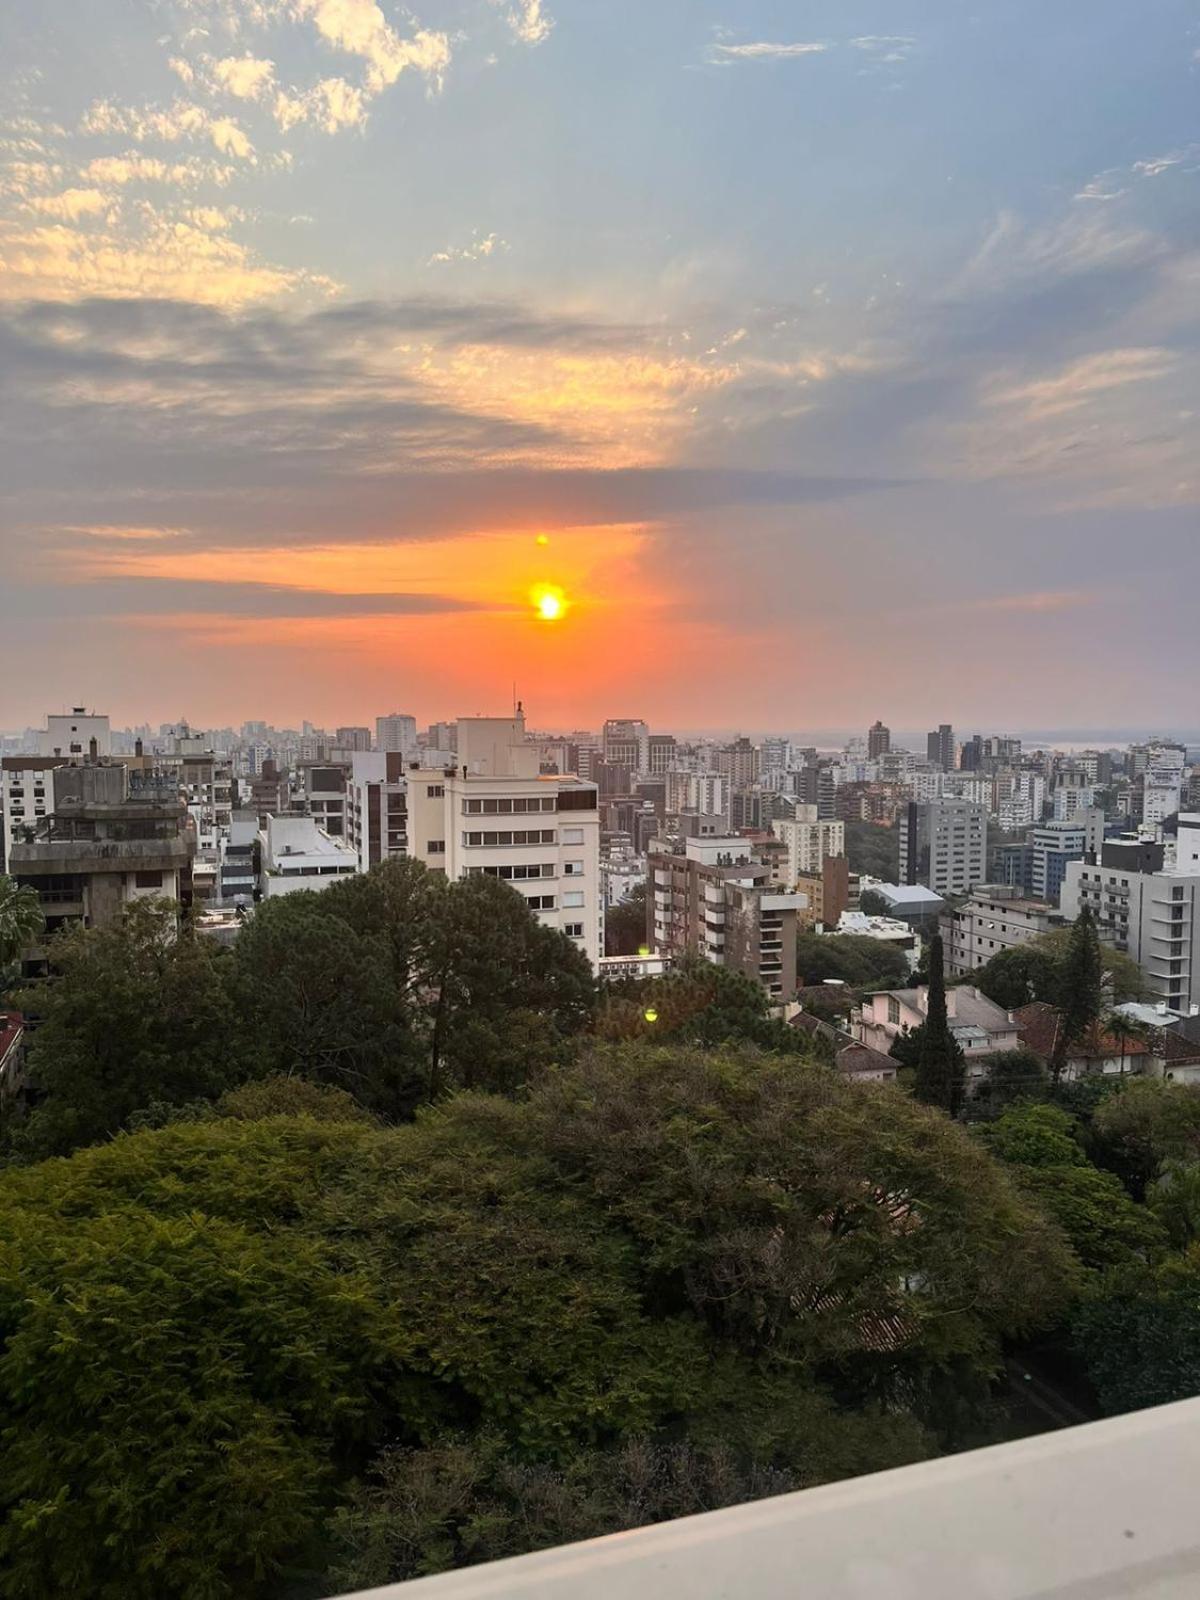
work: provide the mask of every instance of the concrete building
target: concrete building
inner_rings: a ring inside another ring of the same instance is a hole
[[[940,930],[943,938],[947,975],[961,976],[974,971],[1005,950],[1014,948],[1066,925],[1057,905],[1027,898],[1019,891],[999,884],[978,888],[963,905],[944,910],[940,919]]]
[[[392,713],[376,718],[375,746],[378,752],[409,756],[415,754],[418,744],[416,719],[410,715],[399,713]]]
[[[1019,1045],[1019,1032],[1013,1016],[972,986],[949,987],[946,994],[949,1029],[968,1060],[968,1078],[982,1078],[985,1074],[982,1068],[971,1069],[972,1059],[1016,1049]],[[853,1020],[852,1030],[860,1041],[886,1055],[899,1033],[914,1031],[926,1021],[929,988],[922,985],[915,988],[882,992],[866,996]]]
[[[9,859],[13,840],[36,828],[53,807],[53,772],[57,766],[63,764],[63,758],[39,755],[5,756],[0,763],[0,870],[4,869]]]
[[[1096,859],[1095,853],[1068,865],[1061,901],[1063,914],[1074,921],[1085,907],[1092,913],[1102,940],[1137,961],[1145,977],[1149,998],[1181,1013],[1200,1003],[1200,870],[1165,866],[1163,847],[1139,841],[1105,843]]]
[[[98,929],[116,922],[126,905],[139,898],[163,897],[183,906],[190,904],[195,835],[174,774],[130,770],[122,765],[99,763],[58,767],[53,774],[54,799],[52,809],[35,828],[32,837],[13,840],[8,870],[18,883],[31,885],[39,894],[48,934],[73,921]]]
[[[816,805],[797,805],[794,817],[777,820],[771,829],[787,849],[788,883],[793,885],[802,875],[819,874],[826,857],[845,856],[845,825],[842,820],[820,819]]]
[[[345,838],[356,857],[359,871],[364,872],[388,858],[402,858],[408,854],[408,821],[407,772],[419,770],[420,764],[398,752],[375,752],[353,754],[345,794]]]
[[[208,861],[216,862],[220,840],[228,835],[233,809],[233,768],[229,758],[207,749],[157,758],[162,771],[176,773],[180,792],[195,828],[198,855]],[[205,738],[196,741],[204,745]]]
[[[601,738],[601,755],[604,762],[614,766],[627,768],[631,772],[646,774],[650,773],[650,732],[647,724],[639,719],[610,719],[604,723]]]
[[[1143,786],[1142,821],[1148,825],[1160,824],[1180,811],[1181,807],[1187,753],[1183,747],[1172,745],[1154,745],[1149,751]]]
[[[345,838],[347,830],[349,772],[345,764],[322,761],[310,763],[298,763],[292,774],[289,808],[291,812],[310,816],[334,838]]]
[[[47,716],[47,728],[38,733],[38,754],[93,760],[108,758],[113,753],[109,716],[86,711],[84,707],[77,707],[69,713]]]
[[[720,750],[717,756],[717,770],[726,777],[733,791],[752,789],[757,784],[760,767],[759,749],[747,738],[743,736]]]
[[[1087,836],[1086,822],[1082,816],[1075,821],[1057,820],[1036,827],[1030,835],[1029,889],[1033,898],[1037,900],[1058,903],[1069,863],[1083,858]]]
[[[800,927],[805,930],[818,926],[835,927],[850,905],[850,890],[848,860],[844,855],[832,856],[827,854],[819,871],[799,874],[780,887],[787,887],[805,897],[808,903],[800,915]]]
[[[459,722],[456,768],[407,771],[408,853],[455,880],[476,873],[499,877],[521,893],[540,921],[573,939],[596,968],[603,951],[603,899],[599,869],[600,808],[597,788],[571,775],[541,775],[537,747],[526,740],[524,714],[506,718],[463,718]]]
[[[920,884],[943,896],[966,893],[987,879],[987,813],[984,807],[964,800],[944,800],[923,805],[911,801],[900,819],[900,880],[907,885]]]
[[[948,724],[941,724],[937,730],[930,732],[927,736],[927,759],[930,763],[939,767],[945,772],[953,770],[956,765],[955,757],[956,753],[954,736],[952,726]]]
[[[796,991],[796,943],[800,915],[808,908],[803,894],[780,892],[770,883],[770,867],[758,857],[754,842],[740,837],[690,839],[673,844],[657,840],[648,858],[647,939],[655,953],[677,957],[690,953],[743,973],[762,985],[774,1003],[784,1004]]]
[[[334,744],[338,750],[351,753],[371,751],[372,739],[370,728],[361,726],[343,726],[336,730]]]
[[[252,901],[258,888],[258,849],[259,821],[254,813],[235,813],[231,821],[228,836],[219,843],[218,852],[217,899],[221,906],[234,906]]]
[[[885,903],[887,916],[907,924],[910,928],[917,929],[927,926],[939,917],[945,906],[944,898],[922,885],[893,884],[877,880],[866,879],[859,882],[860,897],[866,891],[878,896]]]
[[[883,724],[881,720],[877,720],[868,731],[867,738],[867,756],[873,762],[891,750],[891,738],[890,729]]]
[[[333,838],[310,817],[291,815],[270,815],[258,835],[259,861],[259,892],[264,900],[303,890],[323,891],[339,879],[354,875],[358,869],[355,854],[345,841]]]

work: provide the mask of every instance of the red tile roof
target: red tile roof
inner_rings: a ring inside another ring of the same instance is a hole
[[[1060,1041],[1061,1011],[1047,1002],[1034,1002],[1016,1010],[1013,1014],[1022,1044],[1049,1063]],[[1144,1040],[1134,1037],[1122,1040],[1105,1030],[1098,1024],[1093,1024],[1083,1038],[1073,1043],[1067,1051],[1067,1060],[1105,1059],[1124,1056],[1127,1060],[1150,1054],[1150,1048]]]

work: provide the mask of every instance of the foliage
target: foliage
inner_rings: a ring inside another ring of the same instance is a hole
[[[1138,1079],[1127,1082],[1119,1093],[1110,1094],[1096,1109],[1091,1127],[1096,1159],[1119,1176],[1135,1199],[1141,1199],[1165,1160],[1200,1160],[1200,1086],[1172,1084],[1157,1080]]]
[[[1057,1080],[1061,1075],[1070,1047],[1082,1038],[1099,1019],[1103,1002],[1103,969],[1100,945],[1091,913],[1086,907],[1072,927],[1067,949],[1060,968],[1058,1005],[1061,1011],[1061,1021],[1051,1067],[1053,1077]]]
[[[888,916],[891,909],[887,900],[878,892],[872,889],[863,889],[860,894],[859,901],[859,910],[865,914],[872,916]]]
[[[845,824],[846,851],[849,870],[853,873],[869,876],[887,882],[896,883],[899,875],[899,835],[897,829],[859,820],[848,820]]]
[[[919,1029],[921,1037],[917,1060],[914,1094],[925,1103],[939,1107],[955,1117],[962,1105],[965,1093],[965,1064],[963,1051],[951,1032],[948,1020],[944,968],[943,942],[940,935],[934,935],[929,948],[929,978],[925,1018]]]
[[[647,884],[643,882],[636,885],[622,902],[608,909],[605,921],[605,954],[618,956],[636,956],[645,947],[647,939]]]
[[[1009,1010],[1016,1009],[1036,1000],[1062,1006],[1065,998],[1064,980],[1074,928],[1056,930],[1025,943],[999,952],[971,976],[971,980],[994,1002]],[[1111,992],[1111,1003],[1118,1004],[1140,998],[1145,988],[1145,981],[1138,965],[1123,953],[1104,947],[1100,951],[1104,983]]]
[[[223,977],[227,955],[210,941],[175,930],[175,908],[167,902],[146,899],[133,902],[116,925],[99,931],[75,927],[57,934],[50,946],[53,975],[20,995],[21,1006],[39,1018],[28,1052],[28,1080],[32,1112],[9,1133],[10,1148],[26,1159],[62,1153],[116,1133],[133,1113],[153,1100],[173,1105],[214,1097],[240,1076],[229,1042],[229,1014]]]
[[[797,970],[805,985],[817,985],[834,978],[857,988],[898,986],[906,984],[911,977],[906,955],[886,942],[859,935],[803,933],[797,938]]]
[[[1071,1264],[1058,1239],[962,1130],[898,1095],[846,1083],[826,1070],[757,1053],[598,1049],[534,1086],[522,1103],[465,1093],[395,1130],[308,1114],[259,1115],[282,1090],[236,1091],[220,1116],[134,1135],[0,1177],[0,1596],[33,1600],[83,1593],[98,1600],[261,1600],[294,1586],[328,1593],[329,1529],[340,1505],[346,1560],[395,1575],[540,1542],[529,1517],[545,1515],[549,1537],[882,1465],[925,1454],[930,1444],[903,1404],[952,1372],[991,1373],[1004,1335],[1058,1318],[1071,1291]],[[837,1381],[848,1414],[821,1392],[822,1379]]]
[[[689,1042],[712,1046],[743,1043],[778,1052],[801,1055],[811,1053],[809,1037],[771,1017],[769,998],[761,985],[736,970],[719,967],[698,957],[687,957],[662,977],[616,983],[606,990],[595,1021],[595,1036],[606,1041]]]
[[[980,1083],[972,1098],[972,1108],[983,1113],[996,1113],[1021,1100],[1038,1100],[1046,1098],[1049,1088],[1049,1077],[1040,1057],[1023,1047],[1012,1051],[994,1053],[980,1059],[987,1072],[986,1079]]]
[[[33,887],[19,885],[11,878],[0,873],[0,983],[8,970],[26,948],[37,941],[44,927],[44,918],[37,892]]]
[[[1169,1158],[1163,1162],[1160,1174],[1147,1193],[1147,1205],[1164,1229],[1173,1248],[1183,1250],[1200,1239],[1200,1160],[1182,1160]]]
[[[1150,1211],[1132,1202],[1113,1173],[1096,1170],[1087,1160],[1073,1117],[1049,1104],[1015,1105],[979,1134],[992,1153],[1012,1168],[1018,1183],[1048,1216],[1060,1225],[1085,1267],[1101,1270],[1161,1254],[1167,1241],[1160,1223]]]
[[[1104,1409],[1110,1415],[1196,1396],[1200,1391],[1200,1245],[1192,1244],[1183,1254],[1171,1256],[1154,1266],[1139,1266],[1109,1275],[1100,1292],[1083,1300],[1072,1324],[1075,1340]]]

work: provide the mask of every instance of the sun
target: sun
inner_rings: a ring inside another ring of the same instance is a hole
[[[565,616],[568,609],[568,602],[563,590],[556,585],[539,584],[530,591],[530,600],[540,621],[557,622]]]

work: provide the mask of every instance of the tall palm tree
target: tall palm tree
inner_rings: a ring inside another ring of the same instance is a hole
[[[28,946],[36,942],[44,927],[44,919],[37,891],[28,886],[20,886],[10,877],[0,875],[0,993],[3,993],[3,982],[6,972]]]
[[[1108,1016],[1105,1025],[1105,1031],[1119,1042],[1121,1050],[1120,1075],[1124,1077],[1126,1070],[1126,1058],[1130,1041],[1142,1038],[1144,1034],[1142,1026],[1134,1019],[1119,1011],[1115,1011]]]

